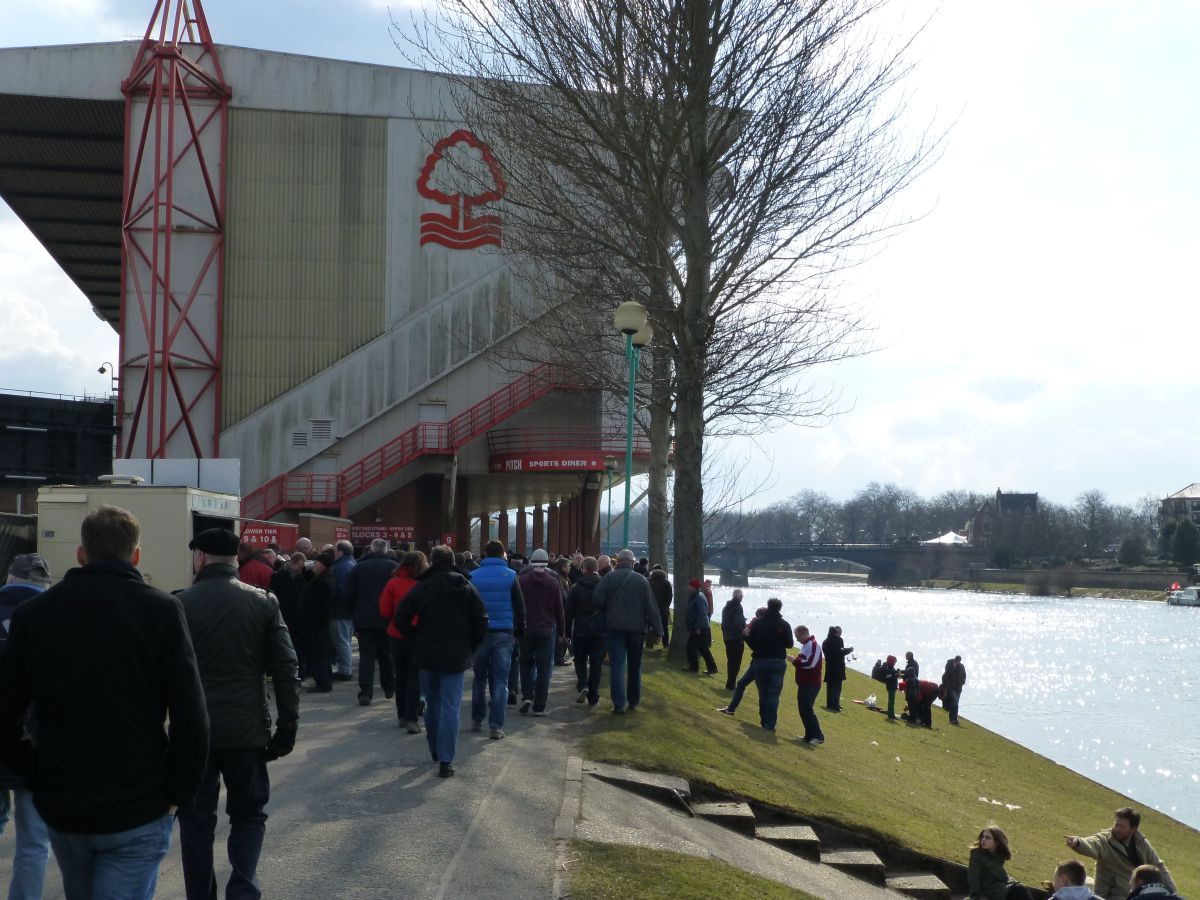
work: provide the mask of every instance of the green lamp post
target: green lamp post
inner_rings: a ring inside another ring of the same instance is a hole
[[[629,366],[625,475],[625,491],[622,548],[627,547],[629,540],[629,516],[630,512],[634,414],[634,390],[641,347],[649,343],[652,336],[652,330],[647,320],[647,312],[643,305],[635,301],[628,301],[619,305],[614,313],[614,325],[625,337],[627,359]]]

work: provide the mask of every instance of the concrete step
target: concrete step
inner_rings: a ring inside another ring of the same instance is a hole
[[[627,767],[589,761],[584,761],[582,772],[642,795],[671,804],[677,804],[677,793],[685,799],[690,798],[690,786],[686,780],[673,776],[657,773],[643,772]]]
[[[935,875],[921,872],[897,873],[887,876],[886,883],[888,889],[922,900],[950,900],[951,896],[950,888],[939,878]]]
[[[759,839],[775,844],[787,850],[818,862],[821,854],[821,843],[813,828],[803,825],[789,825],[787,826],[758,826],[755,831],[755,836]]]
[[[713,803],[693,804],[692,809],[697,816],[703,817],[750,836],[755,836],[756,822],[753,811],[747,803],[741,802],[724,802],[722,803]]]
[[[823,849],[820,856],[821,863],[828,865],[862,880],[881,885],[886,884],[886,873],[884,864],[873,851],[857,849]]]

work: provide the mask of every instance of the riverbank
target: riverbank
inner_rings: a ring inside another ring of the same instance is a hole
[[[1113,809],[1130,804],[1129,799],[964,718],[963,728],[950,727],[943,712],[935,708],[934,730],[914,729],[849,701],[873,693],[884,697],[883,686],[852,670],[845,685],[843,714],[818,710],[828,743],[813,749],[795,739],[802,731],[795,703],[795,688],[789,677],[780,707],[778,733],[771,735],[757,727],[757,697],[752,686],[735,719],[716,711],[728,701],[722,677],[711,679],[679,671],[680,663],[658,652],[646,655],[643,701],[635,715],[595,717],[583,741],[587,758],[670,773],[804,816],[840,825],[925,854],[963,862],[981,826],[991,823],[1006,829],[1016,853],[1008,871],[1031,885],[1045,881],[1059,861],[1072,855],[1063,844],[1064,834],[1089,834],[1111,825]],[[1143,831],[1170,867],[1183,894],[1200,894],[1200,832],[1150,809],[1143,808]],[[720,666],[725,667],[718,633],[712,648]],[[963,711],[970,713],[970,691]]]
[[[1161,602],[1167,601],[1165,591],[1107,588],[1072,587],[1062,591],[1047,590],[1037,594],[1028,584],[989,582],[975,582],[944,580],[924,580],[915,586],[921,588],[969,591],[1002,594],[1014,594],[1041,596],[1059,596],[1079,598],[1138,600]]]

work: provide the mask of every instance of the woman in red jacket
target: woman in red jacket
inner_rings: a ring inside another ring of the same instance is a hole
[[[405,638],[396,626],[394,619],[402,601],[428,567],[428,560],[422,551],[409,551],[403,558],[384,588],[379,599],[379,612],[388,621],[387,630],[395,669],[396,683],[395,699],[399,724],[411,734],[420,733],[422,729],[419,722],[420,688],[416,663],[412,653],[411,642]]]

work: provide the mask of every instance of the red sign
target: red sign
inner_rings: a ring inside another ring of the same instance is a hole
[[[415,541],[415,526],[401,525],[375,524],[377,525],[352,525],[349,529],[349,539],[356,545],[365,545],[376,539],[383,539],[395,544]]]
[[[345,525],[335,525],[334,530],[335,542],[345,540],[350,540],[350,527]]]
[[[489,147],[468,130],[460,129],[439,141],[425,161],[417,181],[417,189],[422,197],[450,207],[449,215],[437,212],[425,212],[420,217],[420,245],[435,243],[454,250],[473,249],[489,244],[499,247],[501,243],[500,217],[496,214],[472,215],[475,207],[500,200],[505,195],[506,187],[498,162]]]
[[[447,547],[453,548],[455,541],[455,535],[447,533],[442,535],[442,544]]]
[[[571,453],[491,456],[490,461],[490,471],[500,473],[556,472],[577,471],[600,471],[604,469],[603,455],[584,453]]]
[[[291,549],[295,544],[299,536],[299,529],[297,525],[246,520],[241,520],[240,537],[241,541],[256,547],[264,547],[273,543],[286,550]]]

